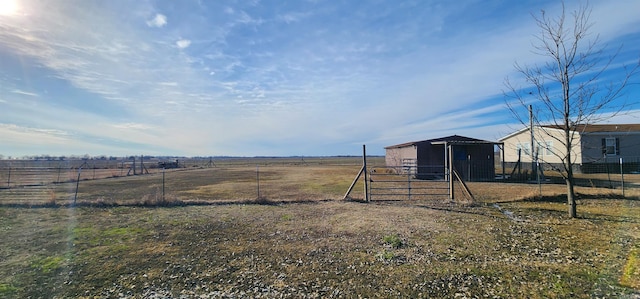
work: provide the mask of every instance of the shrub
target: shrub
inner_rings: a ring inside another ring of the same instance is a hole
[[[402,247],[405,245],[403,241],[399,236],[394,234],[395,235],[388,235],[384,237],[383,238],[384,243],[391,246],[392,248],[397,249]]]

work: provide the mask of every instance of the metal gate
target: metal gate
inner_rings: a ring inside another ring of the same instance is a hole
[[[450,194],[449,175],[444,165],[417,166],[409,162],[400,167],[374,167],[369,170],[369,200],[400,200],[423,199],[448,199]]]

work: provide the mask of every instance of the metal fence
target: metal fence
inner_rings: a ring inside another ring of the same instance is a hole
[[[573,168],[575,181],[578,186],[616,188],[624,186],[627,179],[627,187],[632,188],[640,187],[638,183],[638,177],[640,177],[640,157],[627,157],[623,158],[615,157],[604,157],[599,161],[574,165]],[[501,173],[502,165],[498,162],[496,165],[496,179],[500,181],[510,182],[547,183],[564,183],[562,176],[559,172],[565,168],[560,164],[524,163],[518,163],[514,162],[504,163],[504,177]]]
[[[623,158],[615,157],[603,157],[601,161],[590,163],[585,163],[581,165],[580,169],[582,173],[603,173],[618,174],[623,173],[632,174],[636,174],[640,173],[640,157],[627,157]]]
[[[299,158],[264,158],[191,159],[179,161],[179,168],[165,169],[157,167],[162,160],[144,159],[141,173],[139,163],[136,171],[137,175],[133,175],[132,162],[126,159],[114,161],[105,160],[35,161],[0,161],[0,205],[64,205],[74,201],[77,197],[79,202],[112,204],[149,203],[168,201],[183,201],[212,203],[239,202],[265,198],[277,201],[293,201],[313,199],[342,199],[352,183],[356,184],[352,177],[363,167],[361,157]],[[355,190],[365,190],[369,192],[354,192],[353,199],[366,198],[365,194],[370,194],[370,200],[449,199],[451,189],[460,190],[460,183],[449,184],[448,173],[443,165],[392,167],[384,167],[384,157],[368,157],[367,175],[370,182],[368,188],[363,180],[358,181]],[[640,188],[640,174],[618,174],[612,173],[582,174],[575,179],[578,186],[614,188]],[[539,180],[529,174],[495,179],[490,181],[553,184],[564,184],[560,176],[553,176],[553,171],[545,170]],[[473,165],[457,164],[455,170],[462,181],[487,181],[478,178],[485,170]],[[495,169],[496,174],[502,171]]]
[[[434,165],[424,166],[407,165],[398,167],[372,167],[369,171],[369,200],[400,200],[423,199],[444,199],[449,198],[449,176],[445,171],[443,165]]]
[[[311,159],[299,157],[283,158],[258,158],[180,159],[178,168],[161,168],[163,160],[145,159],[142,166],[138,160],[134,176],[132,161],[127,159],[114,161],[92,160],[46,161],[24,160],[0,161],[0,205],[42,206],[51,205],[67,205],[77,201],[83,204],[141,204],[193,202],[210,203],[240,202],[266,198],[278,201],[290,201],[310,199],[339,199],[347,188],[350,180],[362,163],[360,157],[320,157]],[[384,159],[371,158],[378,163]]]

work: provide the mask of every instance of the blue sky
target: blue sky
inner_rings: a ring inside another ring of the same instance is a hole
[[[456,134],[493,141],[522,127],[506,109],[504,79],[518,80],[513,63],[532,64],[544,62],[530,47],[538,31],[530,15],[544,9],[550,16],[559,14],[559,1],[494,1],[490,0],[428,1],[331,1],[327,0],[291,1],[182,1],[0,0],[0,154],[5,156],[41,155],[179,155],[183,156],[330,155],[358,155],[365,143],[370,154],[384,154],[383,146]],[[594,25],[590,31],[612,50],[624,45],[608,76],[616,77],[622,65],[637,62],[640,52],[640,0],[602,1],[590,1]],[[610,121],[620,123],[640,123],[639,106],[632,106],[628,113]],[[640,90],[632,85],[624,98],[629,103],[640,102]],[[566,1],[567,10],[575,9],[580,2]]]

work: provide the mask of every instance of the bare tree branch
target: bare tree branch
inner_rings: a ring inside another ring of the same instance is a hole
[[[527,88],[522,88],[513,84],[509,79],[505,79],[507,106],[516,119],[525,126],[529,126],[529,120],[522,111],[533,102],[537,103],[536,116],[533,120],[532,132],[536,132],[538,140],[552,140],[561,145],[561,151],[551,153],[561,161],[561,165],[554,165],[566,182],[570,217],[576,217],[573,165],[576,158],[573,154],[577,138],[588,125],[604,121],[623,112],[628,108],[628,104],[620,101],[632,77],[638,74],[640,66],[640,60],[629,68],[624,67],[624,74],[620,80],[615,82],[603,82],[604,73],[610,69],[621,50],[621,46],[609,57],[604,58],[605,46],[600,44],[598,35],[589,40],[591,28],[594,24],[590,22],[591,10],[587,5],[581,5],[567,17],[564,3],[562,3],[562,10],[559,16],[550,18],[543,9],[539,15],[533,15],[534,22],[540,30],[532,46],[533,52],[548,59],[543,65],[525,66],[515,63],[514,68],[523,78]],[[552,130],[562,130],[561,136],[554,134]],[[532,144],[531,149],[535,150],[536,146]]]

